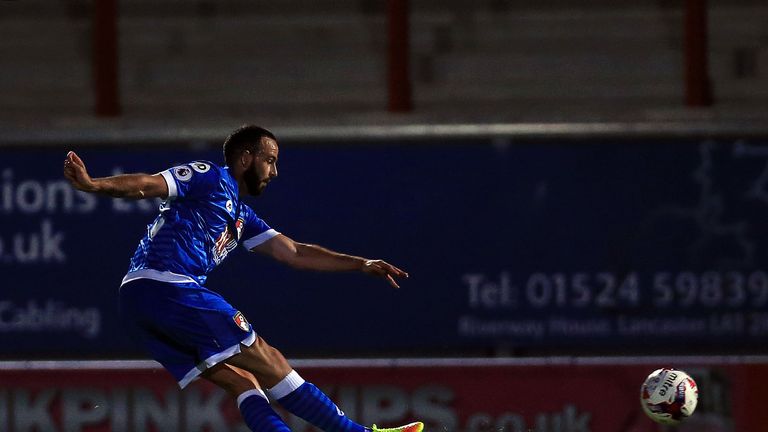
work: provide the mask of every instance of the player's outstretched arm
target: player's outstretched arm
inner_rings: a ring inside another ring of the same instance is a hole
[[[386,279],[393,288],[399,288],[395,278],[407,278],[408,274],[402,270],[382,260],[373,260],[335,252],[317,245],[308,244],[296,242],[285,235],[280,234],[252,249],[252,251],[263,253],[277,260],[296,268],[323,271],[359,271]]]
[[[69,151],[64,162],[64,175],[76,189],[87,192],[104,194],[118,198],[140,199],[147,198],[167,198],[169,191],[165,180],[159,175],[137,174],[129,174],[100,178],[92,178],[88,173],[84,163],[74,152]]]

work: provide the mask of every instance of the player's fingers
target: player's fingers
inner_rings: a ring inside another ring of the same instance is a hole
[[[69,165],[65,165],[64,170],[65,175],[68,175],[67,174],[73,178],[77,178],[78,174],[82,172],[82,168],[78,166],[71,164],[67,164]]]
[[[70,165],[64,168],[64,177],[77,189],[81,190],[83,181],[81,177],[83,172],[81,168],[74,166]]]
[[[380,262],[373,262],[370,267],[373,272],[382,277],[388,274],[387,269],[382,266]]]
[[[404,275],[407,277],[406,273],[387,263],[381,260],[368,260],[365,264],[367,271],[381,277],[386,279],[394,288],[400,288],[393,276],[400,277]]]
[[[405,277],[407,278],[409,276],[407,272],[404,271],[397,267],[393,266],[392,267],[392,268],[397,275],[401,277]]]
[[[78,178],[76,171],[68,168],[64,170],[64,177],[71,181],[76,182]]]
[[[382,262],[382,264],[387,271],[399,277],[406,277],[407,279],[408,275],[407,272],[404,271],[395,266],[390,264],[386,262]]]
[[[386,277],[390,284],[392,286],[399,289],[400,287],[394,279],[390,274],[387,274]]]
[[[74,166],[70,163],[65,163],[63,169],[64,173],[67,174],[74,175],[76,171],[75,166]]]
[[[74,151],[70,151],[68,155],[73,162],[74,163],[79,166],[83,168],[85,168],[84,162],[82,160]]]

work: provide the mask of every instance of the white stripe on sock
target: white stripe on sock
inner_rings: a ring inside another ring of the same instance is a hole
[[[256,388],[258,389],[255,389],[249,390],[241,394],[237,397],[237,405],[239,409],[241,405],[246,398],[253,396],[258,396],[263,398],[268,401],[266,394],[260,389]]]
[[[293,369],[287,376],[272,388],[267,390],[267,392],[274,400],[278,400],[286,396],[291,393],[304,383],[306,381]]]

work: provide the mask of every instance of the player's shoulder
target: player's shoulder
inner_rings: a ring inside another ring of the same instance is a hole
[[[196,160],[186,164],[195,172],[201,174],[211,173],[220,175],[223,168],[216,164],[210,161],[204,160]]]
[[[209,161],[203,160],[197,160],[178,165],[170,169],[173,174],[178,180],[185,181],[191,180],[193,176],[202,174],[208,177],[221,176],[221,167]]]

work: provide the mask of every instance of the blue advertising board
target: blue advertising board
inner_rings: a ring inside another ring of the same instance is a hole
[[[366,257],[386,259],[412,275],[395,291],[382,281],[359,274],[300,272],[243,250],[230,256],[209,278],[209,285],[240,309],[263,337],[289,355],[459,354],[498,349],[570,352],[583,349],[606,353],[691,352],[765,352],[768,338],[768,148],[761,142],[697,141],[693,140],[517,142],[479,140],[424,144],[419,142],[320,144],[287,143],[280,149],[279,176],[259,198],[249,199],[256,212],[274,228],[295,239]],[[60,174],[66,149],[8,148],[0,152],[0,356],[7,358],[139,356],[141,352],[120,329],[116,291],[140,237],[157,212],[158,202],[111,199],[74,192]],[[153,172],[194,160],[221,161],[220,149],[193,150],[186,147],[75,147],[95,177],[127,172]]]

